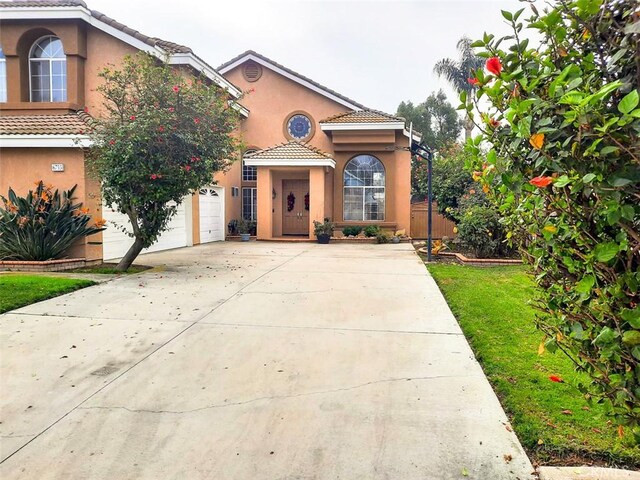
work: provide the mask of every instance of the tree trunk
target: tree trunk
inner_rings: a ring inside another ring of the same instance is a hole
[[[468,114],[467,114],[464,121],[465,138],[465,142],[466,142],[472,137],[472,133],[474,126],[474,124],[472,120],[469,116]]]
[[[143,241],[135,237],[134,243],[132,245],[124,256],[120,261],[116,267],[116,271],[121,272],[126,271],[137,257],[143,248]]]

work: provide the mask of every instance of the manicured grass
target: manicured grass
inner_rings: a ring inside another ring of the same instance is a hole
[[[431,264],[428,268],[441,289],[503,405],[521,442],[532,458],[543,464],[579,464],[590,459],[597,463],[630,468],[640,468],[640,449],[631,445],[630,438],[619,439],[615,426],[609,423],[600,405],[589,406],[579,391],[569,385],[579,374],[574,371],[572,362],[560,352],[553,354],[548,352],[538,355],[538,347],[544,335],[534,327],[535,310],[527,304],[534,294],[534,286],[523,267],[472,267],[453,264]],[[549,380],[549,375],[559,375],[566,383],[554,383]]]
[[[82,288],[96,284],[93,281],[55,277],[51,277],[35,275],[9,274],[0,275],[0,314],[8,311],[46,299],[54,297]]]
[[[116,271],[117,263],[104,263],[99,265],[82,267],[77,269],[71,270],[71,272],[76,273],[110,274],[132,274],[139,273],[146,270],[151,269],[152,267],[140,265],[132,265],[128,270],[124,272],[120,272]]]

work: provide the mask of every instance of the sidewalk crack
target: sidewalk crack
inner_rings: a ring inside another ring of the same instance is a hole
[[[329,394],[350,391],[373,385],[396,382],[407,381],[415,381],[432,380],[448,378],[464,378],[477,377],[477,375],[442,375],[438,376],[412,377],[391,378],[372,381],[360,384],[354,386],[286,395],[279,395],[258,397],[242,401],[218,403],[192,409],[182,410],[163,410],[141,409],[134,409],[123,406],[81,406],[76,409],[83,410],[99,409],[108,410],[124,410],[133,413],[174,414],[185,414],[198,412],[206,410],[245,405],[263,401],[283,400],[295,398],[305,397]]]

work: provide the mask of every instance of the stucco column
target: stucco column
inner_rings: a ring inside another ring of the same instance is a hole
[[[410,231],[411,215],[411,156],[409,152],[405,151],[396,151],[394,160],[395,170],[394,194],[395,198],[395,220],[397,224],[397,230],[405,229],[408,235]]]
[[[309,171],[309,234],[310,238],[315,238],[313,231],[314,231],[313,220],[323,222],[325,210],[324,204],[325,200],[325,176],[324,167],[311,167]]]
[[[272,195],[273,183],[271,170],[267,167],[257,167],[257,239],[268,239],[273,237],[273,202]]]

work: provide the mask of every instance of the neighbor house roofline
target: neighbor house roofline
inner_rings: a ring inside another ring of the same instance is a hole
[[[184,65],[189,66],[202,73],[213,82],[230,93],[235,98],[241,97],[242,91],[230,82],[214,68],[207,64],[188,47],[154,37],[150,37],[130,28],[95,10],[90,10],[82,0],[22,0],[18,1],[0,1],[1,20],[13,20],[78,19],[134,47],[157,57],[172,65]],[[243,107],[237,108],[246,116],[249,112]]]
[[[343,95],[320,84],[311,79],[296,72],[256,52],[252,50],[247,51],[235,57],[217,68],[219,73],[224,74],[247,61],[251,60],[301,85],[353,110],[366,110],[367,107]]]

